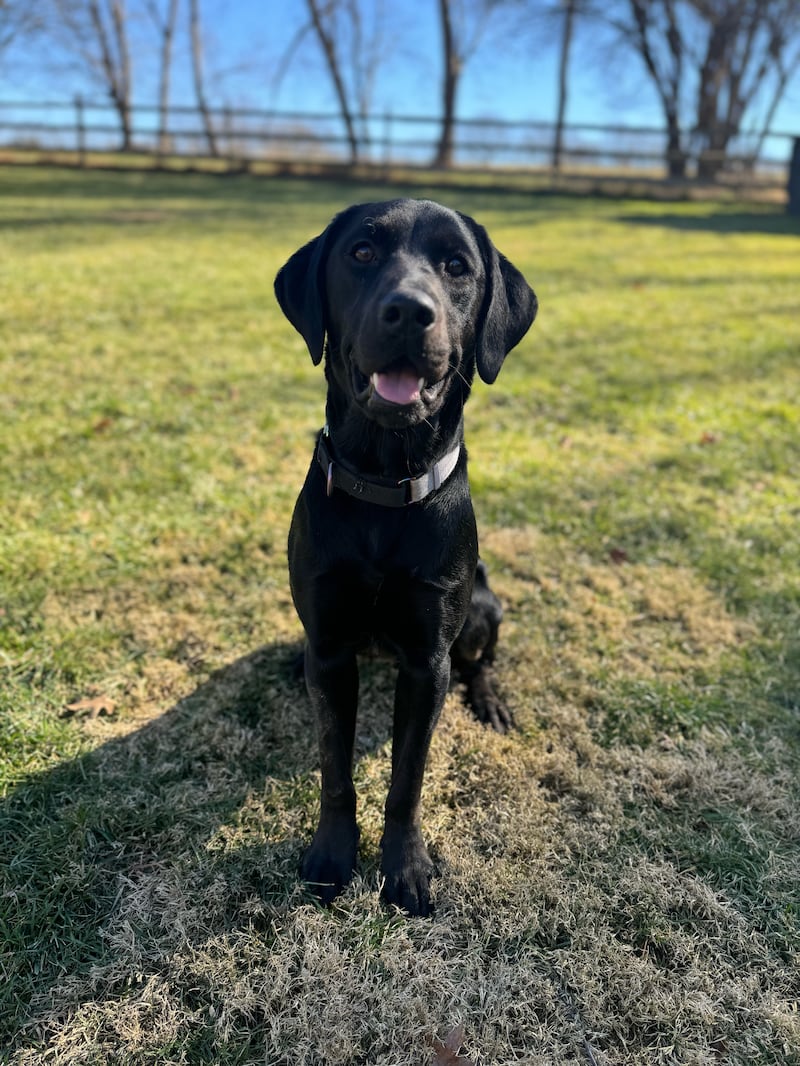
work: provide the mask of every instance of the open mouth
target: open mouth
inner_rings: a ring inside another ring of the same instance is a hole
[[[374,372],[370,378],[370,383],[375,393],[383,400],[398,405],[406,405],[418,402],[421,398],[422,391],[425,387],[425,378],[415,376],[414,370],[397,370],[393,371]]]
[[[376,401],[399,407],[407,407],[420,403],[426,403],[433,400],[444,384],[444,378],[430,384],[409,364],[402,364],[383,371],[375,371],[368,377],[354,365],[353,372],[355,389],[358,399],[363,402]]]

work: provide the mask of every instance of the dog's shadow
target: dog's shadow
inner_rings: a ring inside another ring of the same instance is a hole
[[[110,740],[88,753],[18,782],[0,805],[0,925],[16,975],[0,995],[10,1009],[0,1013],[19,1017],[20,1003],[45,1009],[65,974],[72,979],[108,962],[111,953],[108,931],[139,886],[149,879],[151,893],[160,891],[165,881],[202,895],[212,881],[231,886],[209,933],[246,921],[246,900],[264,900],[273,913],[305,898],[297,879],[298,864],[312,832],[318,806],[317,741],[312,709],[295,667],[300,644],[274,644],[260,649],[220,669],[168,711],[130,734]],[[357,758],[384,745],[390,736],[393,679],[385,664],[367,664],[364,674],[364,713],[359,716]],[[0,1046],[15,1037],[0,1026]]]

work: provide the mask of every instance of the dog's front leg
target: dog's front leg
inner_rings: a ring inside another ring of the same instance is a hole
[[[302,860],[301,875],[324,904],[329,904],[351,879],[355,870],[359,835],[356,820],[356,796],[352,778],[352,765],[358,692],[358,671],[355,653],[347,652],[323,658],[309,646],[306,650],[305,669],[307,688],[316,712],[318,724],[322,782],[320,820],[312,842]]]
[[[433,873],[433,865],[422,837],[420,825],[420,800],[423,777],[432,734],[440,713],[449,684],[450,668],[449,654],[445,652],[435,659],[417,663],[401,660],[396,690],[393,732],[392,763],[392,780],[386,803],[381,867],[384,877],[383,896],[389,902],[395,904],[414,917],[430,914],[430,883]]]

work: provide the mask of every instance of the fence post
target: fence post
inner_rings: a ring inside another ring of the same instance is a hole
[[[390,165],[392,154],[391,141],[393,133],[392,124],[392,112],[384,112],[383,119],[383,163],[386,168]]]
[[[235,149],[233,135],[234,126],[232,109],[230,105],[226,104],[223,110],[223,136],[225,147],[222,153],[226,158],[226,162],[229,169],[233,167],[234,161]]]
[[[77,94],[75,98],[76,120],[77,148],[78,154],[79,166],[84,167],[86,163],[86,147],[85,138],[86,130],[84,116],[84,107],[82,97]]]
[[[800,137],[795,137],[793,143],[793,150],[789,168],[788,187],[788,213],[796,215],[800,215]]]

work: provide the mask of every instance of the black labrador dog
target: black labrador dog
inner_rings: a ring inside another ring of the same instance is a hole
[[[400,200],[352,206],[337,216],[323,233],[296,252],[278,273],[274,289],[283,312],[304,338],[315,365],[326,355],[327,420],[294,512],[288,540],[291,592],[306,634],[305,678],[318,720],[322,776],[321,819],[300,871],[324,903],[332,901],[354,875],[359,837],[352,766],[358,691],[357,653],[376,640],[395,654],[398,664],[393,726],[392,775],[386,804],[381,863],[384,898],[412,915],[429,914],[432,864],[420,831],[420,794],[430,739],[450,683],[451,649],[466,669],[493,650],[492,624],[485,573],[478,569],[478,539],[468,483],[462,414],[476,370],[485,383],[494,383],[505,357],[531,327],[538,306],[535,295],[519,271],[495,249],[484,229],[470,218],[430,201]],[[471,622],[485,633],[476,640],[468,634]],[[494,705],[496,728],[509,724]]]

